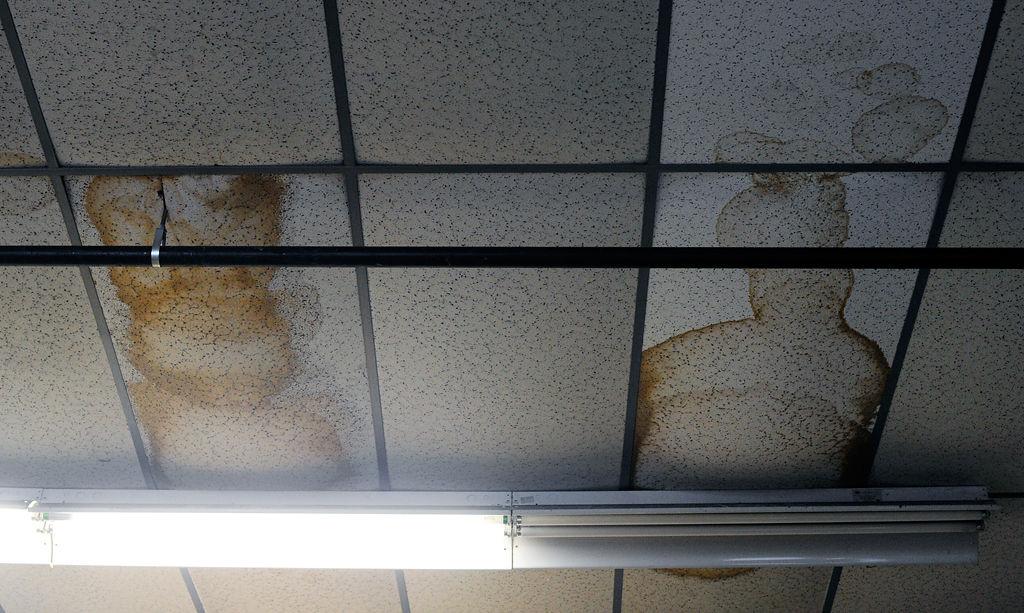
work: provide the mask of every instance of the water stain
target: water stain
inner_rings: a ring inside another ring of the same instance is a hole
[[[869,96],[889,99],[900,96],[910,95],[915,93],[920,83],[920,76],[914,67],[904,63],[888,63],[872,69],[860,71],[856,77],[856,89]]]
[[[35,215],[46,211],[56,214],[56,204],[52,187],[47,177],[12,176],[0,177],[0,218],[3,218],[2,228],[27,244],[60,239],[66,236],[62,225],[55,228],[49,222],[49,218],[45,221]],[[0,151],[0,167],[15,167],[38,166],[42,163],[31,156],[16,152]]]
[[[0,167],[12,167],[35,166],[43,165],[38,159],[28,155],[16,152],[4,152],[0,151]]]
[[[634,485],[645,488],[716,487],[755,488],[835,484],[859,473],[866,455],[870,424],[880,402],[889,367],[878,345],[849,326],[843,312],[853,287],[853,273],[848,270],[748,270],[748,298],[754,317],[714,324],[679,334],[645,351],[642,356],[634,466]],[[839,247],[847,241],[849,217],[845,209],[846,191],[839,174],[783,174],[753,176],[753,185],[734,196],[722,210],[715,225],[718,244],[727,247],[812,246]],[[715,581],[736,577],[755,571],[751,568],[662,570],[673,575]],[[786,144],[764,137],[766,147],[781,148]],[[748,134],[739,139],[748,145],[754,138]]]
[[[672,569],[656,569],[656,572],[681,577],[688,577],[711,581],[719,581],[736,577],[752,573],[756,569],[750,568],[674,568]]]
[[[862,157],[870,162],[895,162],[908,159],[921,150],[944,129],[949,120],[948,110],[940,101],[919,96],[905,96],[892,99],[871,109],[860,116],[852,129],[852,146]]]
[[[752,317],[685,331],[643,352],[639,387],[633,481],[636,487],[656,489],[695,487],[751,488],[853,484],[862,475],[869,460],[869,428],[882,397],[889,366],[878,344],[853,329],[845,319],[845,307],[854,286],[852,270],[752,270],[747,270]],[[849,236],[843,173],[758,173],[751,176],[752,185],[731,198],[717,217],[716,239],[724,247],[842,246]],[[923,149],[948,124],[948,111],[940,101],[916,95],[921,79],[915,67],[899,62],[839,73],[836,88],[883,101],[856,117],[851,132],[852,150],[868,161],[904,161]],[[828,162],[849,158],[849,154],[814,138],[787,140],[741,129],[720,139],[713,152],[716,162]],[[857,60],[874,39],[855,32],[833,44],[813,38],[787,47],[786,52],[800,61],[838,63]],[[728,579],[754,571],[753,569],[662,569],[665,573],[708,580]],[[795,98],[798,88],[789,81],[777,81],[773,88]]]
[[[110,278],[129,313],[127,358],[143,378],[129,387],[139,420],[148,438],[159,483],[164,487],[310,489],[327,486],[339,477],[343,453],[336,430],[321,414],[329,399],[316,397],[282,403],[278,397],[293,381],[298,367],[290,326],[282,311],[288,309],[287,296],[270,288],[275,269],[255,268],[110,268]],[[169,244],[277,244],[280,239],[281,199],[285,188],[279,178],[262,176],[234,177],[96,177],[89,183],[85,195],[85,210],[105,244],[149,244],[165,200],[169,211],[167,227]]]
[[[855,278],[850,270],[747,270],[752,318],[723,322],[683,332],[645,351],[642,358],[633,483],[646,488],[709,487],[764,487],[768,484],[829,485],[854,479],[867,461],[868,429],[881,397],[889,367],[878,345],[849,326],[844,310]],[[811,246],[836,248],[846,243],[849,222],[842,173],[759,173],[751,175],[752,185],[731,198],[717,217],[716,235],[719,245],[731,247]],[[884,101],[858,116],[850,135],[855,150],[870,161],[906,160],[922,149],[944,128],[949,116],[940,101],[915,95],[921,79],[916,69],[905,63],[895,62],[851,72],[852,91]],[[847,159],[848,154],[813,138],[786,140],[741,129],[720,139],[713,154],[716,161],[784,162],[796,159],[811,162]],[[852,59],[861,38],[845,37],[835,53]],[[813,40],[796,51],[818,46]]]
[[[644,352],[641,371],[634,484],[647,488],[831,485],[843,477],[849,459],[859,454],[854,442],[862,441],[882,395],[889,366],[877,344],[849,327],[843,312],[854,283],[851,270],[785,270],[747,270],[752,318],[718,323],[679,334]],[[846,189],[836,174],[789,174],[758,181],[732,198],[719,215],[716,228],[718,244],[728,247],[806,246],[839,247],[847,240]]]

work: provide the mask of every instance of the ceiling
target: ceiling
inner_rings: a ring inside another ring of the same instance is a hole
[[[1023,408],[1024,275],[1020,271],[878,270],[835,271],[470,269],[7,269],[0,281],[0,486],[240,489],[472,489],[767,488],[866,485],[982,484],[1000,496],[976,567],[755,569],[738,574],[654,570],[469,572],[0,567],[2,611],[739,611],[1016,610],[1024,593]],[[1024,0],[810,2],[661,0],[613,0],[498,2],[253,0],[140,4],[126,0],[0,0],[7,44],[0,45],[0,245],[148,244],[166,203],[170,244],[307,245],[1020,247],[1024,232]]]

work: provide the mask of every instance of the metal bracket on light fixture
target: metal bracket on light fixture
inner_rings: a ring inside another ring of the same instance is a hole
[[[739,491],[464,492],[268,492],[144,490],[0,490],[0,563],[127,566],[451,569],[752,567],[975,563],[978,557],[978,532],[994,504],[982,487],[942,487]],[[57,526],[50,546],[39,539],[36,518],[41,512]]]
[[[166,242],[166,223],[168,216],[168,209],[164,201],[159,223],[154,232],[154,237],[150,253],[151,266],[155,268],[160,268],[160,253],[161,247],[165,246]]]

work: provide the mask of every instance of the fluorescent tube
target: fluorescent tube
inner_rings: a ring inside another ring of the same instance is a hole
[[[0,562],[66,565],[330,568],[510,569],[506,495],[488,495],[494,508],[466,505],[448,509],[445,505],[466,500],[465,495],[403,494],[382,497],[379,491],[362,496],[349,494],[314,493],[167,492],[108,491],[43,490],[44,501],[18,507],[16,502],[0,509]],[[354,505],[362,499],[372,507]]]

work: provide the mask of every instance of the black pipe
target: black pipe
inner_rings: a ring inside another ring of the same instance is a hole
[[[478,268],[812,268],[835,269],[1024,269],[1024,248],[779,248],[665,247],[645,248],[599,247],[300,247],[208,246],[204,247],[161,247],[159,260],[162,267],[218,267],[278,266],[301,267],[455,267]],[[0,266],[151,266],[151,249],[147,246],[56,247],[50,246],[0,246]]]

